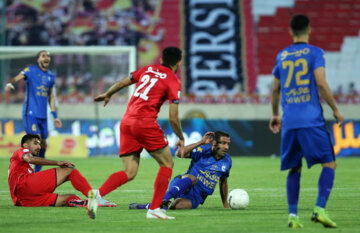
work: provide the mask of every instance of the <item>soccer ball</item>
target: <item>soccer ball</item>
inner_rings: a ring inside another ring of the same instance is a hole
[[[244,209],[248,206],[249,202],[249,196],[247,192],[243,189],[234,189],[229,193],[228,198],[229,207],[233,209]]]

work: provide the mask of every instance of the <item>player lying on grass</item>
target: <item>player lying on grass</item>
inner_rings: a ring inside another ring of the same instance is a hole
[[[176,176],[171,182],[162,202],[161,208],[168,209],[195,209],[206,200],[207,196],[212,195],[217,183],[219,182],[220,188],[220,194],[224,208],[228,208],[227,196],[228,192],[228,187],[227,180],[232,164],[232,159],[227,153],[230,142],[230,135],[221,131],[207,132],[199,142],[184,147],[184,158],[191,158],[191,162],[187,172],[183,175]],[[129,205],[129,209],[146,209],[150,208],[150,203],[141,204],[137,203],[133,203]],[[180,153],[176,153],[176,157],[180,157]],[[211,142],[211,145],[206,145]]]
[[[35,207],[40,206],[61,206],[86,207],[87,203],[87,200],[81,200],[76,194],[66,194],[60,195],[53,192],[60,185],[69,180],[74,188],[87,196],[88,192],[92,189],[88,182],[75,167],[73,163],[66,161],[54,161],[38,157],[41,147],[40,136],[36,134],[28,134],[23,136],[21,142],[21,149],[14,152],[10,160],[9,172],[9,176],[8,180],[11,197],[15,206]],[[39,165],[46,165],[59,166],[59,167],[46,170],[35,173],[30,164]],[[99,206],[117,206],[115,204],[102,199],[100,202]]]

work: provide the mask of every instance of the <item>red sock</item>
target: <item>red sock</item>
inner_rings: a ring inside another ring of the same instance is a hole
[[[70,174],[69,178],[68,178],[71,182],[73,187],[77,190],[83,193],[86,197],[88,196],[88,192],[92,189],[88,182],[82,174],[76,169],[74,169]]]
[[[69,203],[69,201],[74,200],[81,200],[80,197],[76,196],[71,196],[67,198],[66,202],[67,206],[71,206]]]
[[[154,184],[154,190],[153,197],[150,207],[151,205],[150,209],[154,209],[159,208],[165,194],[168,187],[169,182],[171,178],[172,173],[172,169],[167,167],[162,166],[159,170]]]
[[[121,171],[119,172],[113,173],[105,182],[100,188],[99,191],[101,196],[104,196],[110,192],[114,190],[120,186],[128,182],[128,178],[127,174],[123,171]]]

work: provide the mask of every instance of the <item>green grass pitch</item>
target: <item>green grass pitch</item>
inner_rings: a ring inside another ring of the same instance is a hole
[[[297,229],[287,229],[287,210],[285,185],[287,172],[279,172],[279,158],[259,157],[233,157],[233,165],[229,180],[229,191],[235,188],[243,188],[248,191],[250,198],[250,204],[246,210],[234,210],[222,208],[218,186],[213,195],[208,198],[204,205],[195,210],[168,211],[168,215],[175,216],[175,220],[168,221],[160,220],[147,220],[145,216],[146,212],[142,210],[128,210],[128,204],[132,202],[146,202],[151,200],[154,181],[158,168],[154,159],[141,159],[139,172],[135,180],[123,186],[106,196],[106,199],[118,203],[116,208],[99,208],[96,220],[92,220],[87,216],[85,208],[56,207],[40,207],[34,208],[14,207],[9,194],[7,180],[8,158],[0,158],[0,232],[66,232],[125,232],[160,233],[177,232],[181,233],[220,232],[292,232]],[[327,205],[327,209],[331,217],[338,225],[337,230],[325,229],[321,224],[310,222],[310,215],[316,199],[318,178],[321,170],[320,164],[311,169],[303,168],[299,206],[299,215],[304,225],[303,232],[360,232],[360,158],[338,158],[334,187]],[[98,157],[86,159],[70,159],[87,179],[94,188],[98,188],[107,178],[112,173],[122,169],[121,159],[114,157]],[[175,159],[174,175],[185,172],[190,160]],[[74,190],[68,181],[56,190],[59,194],[76,193],[83,198],[82,194]]]

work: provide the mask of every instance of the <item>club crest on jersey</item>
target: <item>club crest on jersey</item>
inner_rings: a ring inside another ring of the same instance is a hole
[[[148,68],[146,72],[148,73],[152,73],[155,74],[155,77],[158,77],[162,79],[164,79],[168,76],[164,73],[160,73],[157,69],[157,71],[153,71],[152,67],[151,66],[149,67]]]

